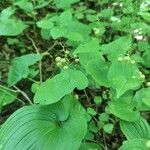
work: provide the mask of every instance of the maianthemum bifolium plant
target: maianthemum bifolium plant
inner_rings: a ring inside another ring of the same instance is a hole
[[[0,86],[0,111],[1,115],[0,138],[0,150],[116,150],[150,150],[150,119],[149,115],[150,109],[150,52],[149,37],[150,29],[149,25],[150,21],[150,2],[147,0],[140,1],[128,0],[23,0],[2,0],[0,3],[0,37],[1,41],[0,48],[0,71],[1,75]]]

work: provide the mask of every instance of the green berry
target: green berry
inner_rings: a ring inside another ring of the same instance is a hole
[[[77,55],[72,56],[75,58],[77,58]]]
[[[141,79],[145,79],[145,75],[141,74],[140,77]]]
[[[131,58],[129,56],[125,56],[124,59],[125,61],[129,61]]]
[[[59,61],[63,64],[65,64],[67,62],[65,58],[63,58]]]
[[[69,52],[68,49],[67,51],[66,49],[65,54],[67,54],[68,56]]]
[[[58,62],[57,65],[58,67],[62,67],[62,63],[60,62]]]
[[[61,58],[62,57],[56,57],[56,60],[55,58],[56,62],[60,62]]]
[[[64,66],[63,68],[64,70],[68,70],[70,68],[68,66]]]

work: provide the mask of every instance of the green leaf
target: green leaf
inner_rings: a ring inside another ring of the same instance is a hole
[[[111,134],[113,130],[114,126],[112,125],[114,124],[108,123],[104,125],[103,128],[106,133]]]
[[[109,105],[109,109],[110,113],[114,114],[114,115],[123,120],[128,121],[133,121],[137,120],[140,116],[140,113],[138,111],[134,110],[135,107],[134,106],[131,102],[126,100],[126,101],[122,99],[117,99],[119,100],[112,101]]]
[[[102,149],[98,144],[94,143],[93,143],[86,142],[82,143],[79,149],[80,150],[102,150]]]
[[[46,29],[51,29],[54,25],[51,19],[44,19],[36,23],[39,28]]]
[[[148,88],[142,88],[141,90],[137,91],[134,97],[134,99],[137,103],[141,103],[142,104],[143,103],[149,107],[150,107],[150,87]]]
[[[131,49],[132,40],[131,36],[122,36],[124,37],[120,37],[114,41],[110,43],[106,44],[104,44],[100,47],[104,55],[108,55],[108,58],[111,60],[113,60],[119,57],[120,56],[124,55],[125,53]]]
[[[52,78],[47,80],[43,83],[41,85],[39,89],[36,93],[34,99],[34,100],[36,103],[45,104],[50,104],[54,103],[58,101],[66,95],[70,93],[76,88],[79,88],[77,89],[81,90],[87,87],[88,85],[88,81],[86,77],[81,71],[75,70],[70,70],[69,68],[69,70],[59,73],[61,74],[56,75]]]
[[[8,86],[10,87],[14,85],[18,82],[23,78],[26,78],[29,74],[29,66],[33,65],[34,64],[38,61],[42,59],[42,56],[38,54],[27,54],[29,55],[20,56],[22,57],[17,57],[12,60],[12,64],[9,70],[8,79]]]
[[[14,19],[6,19],[4,20],[0,19],[0,36],[15,36],[23,32],[24,29],[27,28],[27,24],[26,26],[22,21],[17,19],[18,20]]]
[[[92,40],[87,43],[79,45],[79,46],[74,52],[74,54],[89,53],[94,53],[99,52],[100,48],[98,40],[94,40],[96,39]]]
[[[105,62],[100,60],[101,59],[94,59],[92,60],[87,63],[86,70],[86,72],[91,75],[96,82],[97,83],[101,86],[109,87],[109,83],[107,77],[109,68],[109,64]]]
[[[128,140],[141,139],[150,139],[150,126],[144,118],[140,117],[137,121],[131,122],[121,121],[120,123],[121,129],[124,134]]]
[[[115,89],[117,94],[117,98],[118,98],[126,92],[131,89],[133,89],[133,90],[141,85],[142,81],[139,79],[139,75],[138,73],[139,71],[136,65],[125,61],[121,62],[117,61],[114,61],[110,67],[108,74],[108,80],[111,85],[113,89]]]
[[[62,8],[63,9],[67,8],[71,6],[71,4],[73,4],[79,1],[80,0],[64,0],[66,1],[62,0],[55,0],[55,3],[58,8]]]
[[[3,88],[0,88],[0,106],[4,106],[11,103],[12,102],[16,99],[17,95],[17,93],[12,92]]]
[[[134,139],[136,140],[125,141],[121,147],[120,146],[119,150],[148,150],[150,149],[146,147],[146,142],[148,141],[141,139]]]
[[[2,11],[0,15],[0,19],[3,20],[10,18],[15,12],[16,9],[12,8],[13,7],[9,7],[3,10]]]
[[[67,34],[66,31],[66,29],[62,27],[53,27],[50,32],[53,39],[56,39],[62,37]]]
[[[24,150],[31,149],[40,149],[45,150],[49,149],[58,150],[75,150],[79,149],[80,143],[81,145],[82,140],[86,134],[87,127],[87,123],[85,117],[85,111],[82,107],[77,100],[73,99],[73,97],[69,95],[62,100],[54,104],[50,105],[43,106],[39,105],[26,106],[22,108],[17,111],[5,122],[0,130],[0,140],[1,148],[7,150],[12,149],[19,150],[23,148]]]
[[[33,10],[33,6],[32,2],[29,2],[29,0],[15,0],[14,5],[15,5],[19,7],[27,12],[32,12]]]

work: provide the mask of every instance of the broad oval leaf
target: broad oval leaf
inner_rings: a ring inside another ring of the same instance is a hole
[[[17,96],[17,95],[18,94],[13,92],[0,87],[0,107],[5,105],[9,104],[15,100]]]
[[[125,61],[124,62],[114,61],[110,67],[108,74],[108,78],[110,85],[111,83],[112,88],[114,88],[115,89],[117,94],[117,98],[118,98],[126,92],[131,89],[134,89],[140,86],[142,82],[139,78],[139,74],[138,73],[139,71],[136,65],[135,64],[131,64]]]
[[[33,65],[34,64],[38,61],[42,59],[42,56],[38,54],[27,54],[29,55],[20,56],[22,57],[17,57],[12,60],[12,64],[9,70],[8,79],[8,81],[7,82],[9,87],[13,86],[14,85],[18,82],[23,78],[26,78],[29,74],[29,66]]]
[[[101,59],[94,59],[96,60],[92,59],[94,60],[89,61],[86,67],[86,72],[91,75],[96,82],[97,83],[101,86],[109,87],[109,85],[107,77],[108,72],[109,68],[109,64],[100,60]]]
[[[55,3],[58,8],[66,9],[67,8],[71,6],[71,4],[73,4],[79,1],[80,0],[64,0],[66,1],[62,0],[55,0]]]
[[[102,150],[102,148],[97,144],[95,143],[86,142],[82,143],[79,149],[80,150]]]
[[[125,141],[123,144],[119,149],[120,150],[148,150],[150,149],[146,147],[146,142],[148,141],[141,139],[137,139],[133,140]]]
[[[131,36],[125,36],[121,37],[110,43],[106,44],[105,44],[100,47],[103,53],[103,54],[108,55],[109,59],[112,60],[113,60],[120,56],[125,54],[125,53],[131,49],[132,40]]]
[[[140,117],[137,121],[131,122],[121,121],[120,123],[121,129],[124,134],[128,140],[141,139],[150,139],[150,126],[144,118]]]
[[[100,48],[98,40],[94,40],[96,39],[92,40],[85,44],[80,44],[74,52],[74,54],[89,53],[94,53],[99,52]]]
[[[72,89],[78,88],[80,90],[86,88],[88,85],[88,80],[84,74],[80,71],[76,70],[73,70],[69,69],[69,70],[59,73],[61,74],[56,75],[51,79],[46,80],[44,83],[42,83],[39,89],[36,93],[34,99],[34,100],[36,103],[45,104],[50,104],[54,103],[58,101],[66,95],[72,92],[74,90]]]
[[[12,19],[8,19],[2,20],[0,18],[0,36],[15,36],[23,32],[24,29],[27,28],[27,24],[26,26],[21,20]]]
[[[138,111],[134,110],[134,106],[133,104],[128,102],[124,100],[118,99],[120,100],[112,101],[109,105],[109,109],[110,113],[114,114],[114,115],[123,120],[128,121],[133,121],[137,120],[140,116],[140,113]]]
[[[17,111],[4,123],[0,131],[0,141],[1,149],[6,150],[14,149],[17,150],[40,149],[45,150],[49,149],[56,150],[75,150],[79,149],[80,144],[86,133],[87,127],[87,123],[85,117],[85,111],[82,107],[77,100],[73,99],[73,97],[69,95],[62,100],[54,104],[45,106],[36,105],[28,106],[22,108]]]
[[[134,99],[137,103],[141,103],[142,105],[142,103],[149,107],[150,107],[150,87],[148,88],[142,88],[141,90],[137,91],[134,97]]]

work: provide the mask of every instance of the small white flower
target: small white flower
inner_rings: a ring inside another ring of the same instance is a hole
[[[139,41],[143,39],[143,36],[141,35],[137,35],[136,34],[135,39]]]
[[[139,29],[136,29],[132,32],[137,33],[139,32]]]
[[[123,3],[120,3],[119,6],[122,7],[123,7]]]

